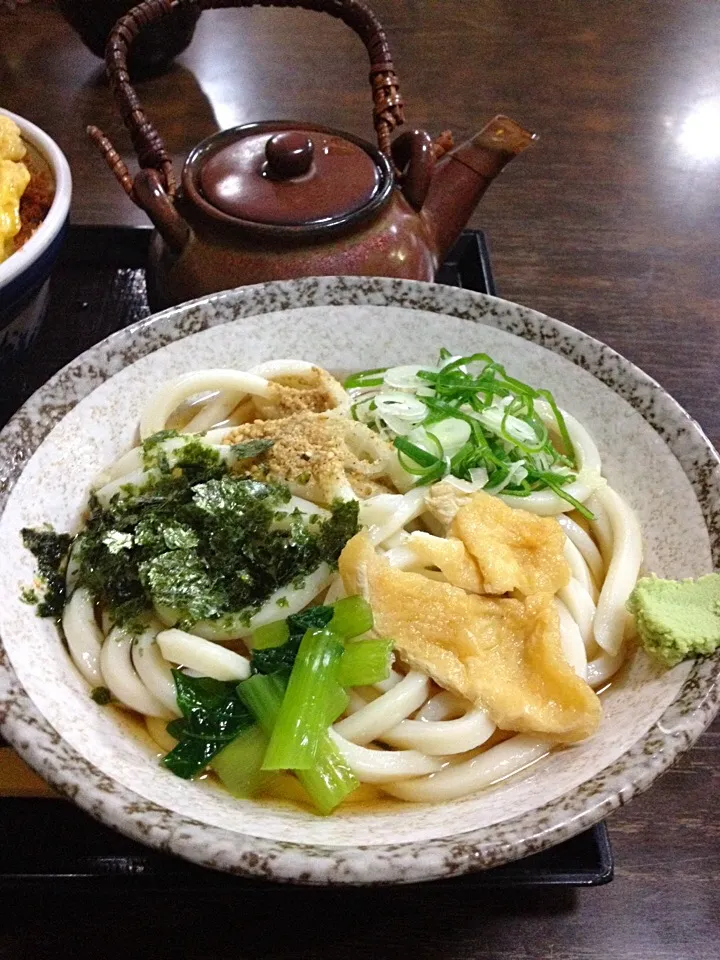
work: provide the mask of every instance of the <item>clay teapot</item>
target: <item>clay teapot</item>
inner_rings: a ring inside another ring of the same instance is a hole
[[[504,116],[495,117],[473,138],[453,150],[448,133],[434,143],[428,133],[414,128],[391,140],[391,132],[404,121],[398,83],[384,30],[374,14],[358,0],[262,0],[262,4],[329,12],[357,31],[368,51],[377,147],[347,133],[308,123],[267,121],[232,128],[209,137],[189,153],[178,184],[163,141],[144,113],[128,77],[127,58],[132,39],[144,28],[185,3],[202,10],[218,7],[253,5],[254,0],[145,0],[117,22],[108,40],[106,59],[111,88],[138,155],[141,170],[133,178],[107,138],[95,126],[87,129],[130,198],[147,213],[155,226],[148,267],[148,291],[154,309],[220,290],[269,280],[322,275],[369,275],[431,280],[489,184],[511,158],[530,145],[535,136]]]

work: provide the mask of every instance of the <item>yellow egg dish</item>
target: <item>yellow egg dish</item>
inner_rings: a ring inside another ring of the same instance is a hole
[[[21,229],[20,200],[30,181],[30,173],[26,165],[22,161],[27,153],[17,125],[7,117],[0,115],[0,264],[14,252],[13,239]]]

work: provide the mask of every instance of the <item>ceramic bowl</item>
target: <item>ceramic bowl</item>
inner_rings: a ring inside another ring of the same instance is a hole
[[[598,734],[583,744],[557,751],[519,776],[471,797],[438,806],[387,803],[322,818],[288,806],[236,800],[204,783],[181,781],[158,765],[156,749],[116,711],[98,708],[67,657],[53,624],[39,619],[19,599],[20,586],[32,580],[33,562],[20,545],[19,528],[48,521],[63,531],[75,526],[92,476],[133,442],[140,410],[162,380],[200,367],[248,367],[273,357],[304,357],[336,371],[433,359],[442,344],[458,354],[485,350],[526,381],[551,388],[559,401],[583,422],[598,443],[608,480],[637,510],[645,538],[645,569],[667,577],[697,576],[711,570],[720,553],[720,473],[718,457],[696,423],[652,380],[608,347],[565,325],[523,307],[478,294],[430,284],[370,278],[311,278],[226,292],[174,308],[124,330],[86,352],[43,387],[12,420],[0,437],[0,457],[6,476],[0,534],[0,730],[39,774],[94,816],[137,840],[220,870],[284,881],[308,883],[386,883],[418,881],[490,867],[540,850],[582,831],[646,788],[701,734],[718,706],[720,655],[662,671],[640,653],[604,695],[604,718]]]
[[[68,221],[72,189],[70,169],[63,153],[57,145],[45,132],[25,119],[1,108],[0,114],[9,117],[19,126],[24,140],[33,146],[49,165],[55,184],[55,194],[52,205],[41,225],[23,246],[0,264],[0,368],[16,359],[27,350],[38,331],[43,319],[48,300],[50,276],[64,239]]]

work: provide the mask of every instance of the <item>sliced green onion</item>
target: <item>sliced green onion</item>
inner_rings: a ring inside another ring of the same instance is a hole
[[[381,385],[383,382],[383,376],[388,368],[373,368],[350,375],[344,382],[344,388],[347,390]]]
[[[440,445],[444,457],[453,457],[468,441],[471,435],[471,427],[463,418],[449,417],[438,421],[430,426],[425,427],[426,431],[435,438]]]
[[[396,437],[394,441],[395,448],[408,457],[416,464],[424,468],[435,466],[440,458],[418,446],[405,437]]]
[[[411,394],[396,392],[385,392],[378,394],[374,397],[378,415],[382,417],[389,415],[400,420],[419,424],[426,416],[428,411],[425,404]]]
[[[470,470],[486,470],[489,476],[484,488],[491,492],[524,497],[537,490],[559,488],[576,477],[564,480],[556,468],[563,465],[577,471],[577,460],[565,421],[550,391],[537,389],[509,375],[503,366],[484,353],[455,356],[443,348],[436,368],[413,365],[358,373],[351,383],[368,388],[369,395],[352,407],[352,415],[395,443],[401,467],[414,478],[414,487],[441,480],[449,473],[465,480],[471,480]],[[536,404],[541,399],[547,403],[555,422],[537,413]],[[549,425],[559,443],[556,449],[548,431]]]
[[[565,491],[560,483],[546,479],[546,485],[560,497],[570,504],[586,519],[590,521],[595,520],[595,515],[579,501],[566,491]]]
[[[538,391],[539,396],[546,400],[554,415],[566,454],[570,460],[573,467],[577,468],[577,459],[572,441],[569,434],[565,420],[552,394],[549,390],[544,389]]]
[[[354,641],[347,644],[340,663],[339,682],[344,687],[363,686],[377,683],[388,678],[390,673],[393,645],[392,640],[378,639]]]
[[[261,770],[268,742],[268,738],[259,725],[255,724],[243,731],[211,760],[210,765],[231,795],[244,798],[253,796],[265,786],[274,775]]]
[[[384,378],[384,384],[392,389],[401,390],[413,390],[422,385],[422,380],[418,378],[417,374],[419,370],[423,369],[422,365],[403,365],[390,368],[386,372]]]
[[[320,813],[326,816],[359,786],[359,782],[326,733],[318,744],[314,767],[310,770],[300,770],[295,773]],[[267,737],[271,736],[282,704],[285,690],[285,679],[282,674],[263,675],[257,674],[238,685],[237,692],[241,700],[255,717]]]
[[[342,643],[334,632],[326,630],[307,630],[301,641],[278,717],[268,747],[263,765],[264,770],[304,770],[312,768],[319,740],[327,728],[327,718],[331,711],[328,701],[337,683],[339,664],[343,651]]]
[[[278,647],[286,643],[289,638],[289,629],[286,620],[278,620],[259,627],[252,634],[251,642],[253,650],[260,650]]]
[[[371,606],[364,598],[358,595],[341,598],[333,606],[333,616],[328,628],[346,639],[350,639],[362,635],[373,628],[373,618]]]
[[[446,465],[444,461],[439,461],[436,465],[421,473],[412,486],[417,487],[428,485],[440,481],[446,475],[447,469]]]

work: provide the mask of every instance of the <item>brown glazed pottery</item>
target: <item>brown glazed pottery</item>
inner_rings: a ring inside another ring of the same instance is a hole
[[[162,22],[151,25],[142,32],[129,55],[128,64],[130,76],[137,79],[162,73],[191,42],[200,11],[189,4],[178,4]],[[103,58],[108,37],[117,20],[135,6],[134,0],[55,0],[55,5],[64,18],[77,32],[85,44],[96,56]]]
[[[369,53],[377,147],[340,131],[302,122],[270,121],[241,126],[215,134],[195,147],[188,156],[178,184],[162,139],[148,120],[128,79],[128,49],[138,32],[183,5],[200,11],[217,6],[251,6],[253,0],[145,0],[117,22],[108,41],[106,60],[111,87],[138,154],[140,169],[133,179],[107,138],[93,126],[88,131],[131,199],[146,211],[156,228],[148,268],[148,290],[155,309],[223,289],[277,279],[322,275],[370,275],[430,280],[488,186],[507,162],[533,142],[534,136],[507,117],[497,116],[470,140],[453,150],[449,133],[435,141],[423,130],[410,130],[391,140],[391,132],[404,121],[402,102],[385,34],[375,15],[360,0],[277,0],[271,5],[325,11],[344,21],[360,35]]]

